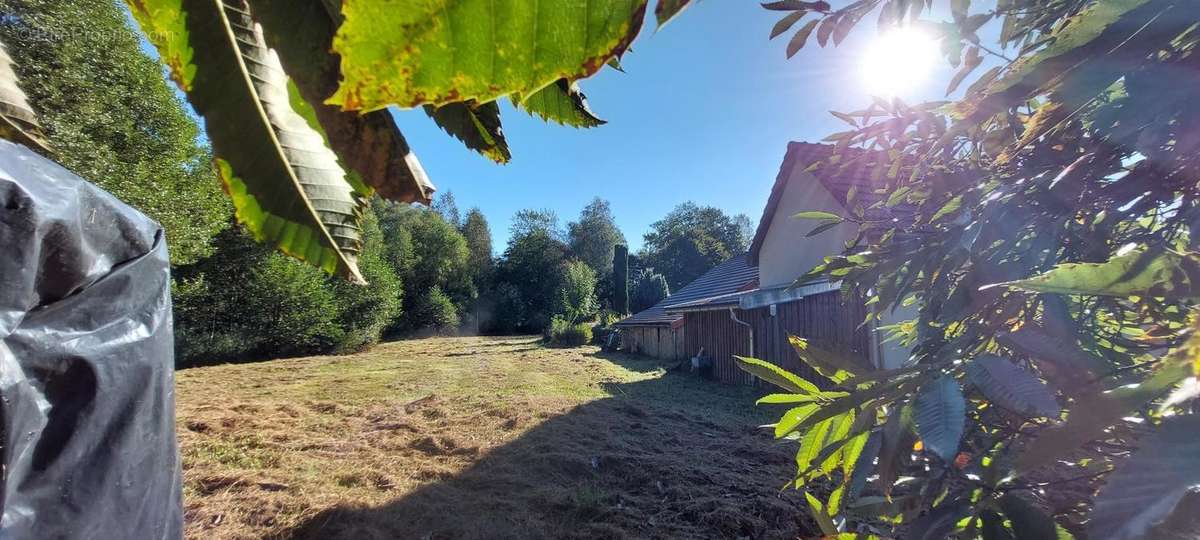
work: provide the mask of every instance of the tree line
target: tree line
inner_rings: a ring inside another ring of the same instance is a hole
[[[369,285],[353,285],[283,256],[259,244],[234,221],[232,209],[211,166],[212,153],[192,113],[164,79],[158,62],[146,55],[120,7],[104,0],[68,3],[38,0],[16,2],[0,1],[9,16],[0,20],[0,38],[10,47],[27,95],[43,116],[44,126],[64,165],[151,216],[166,229],[173,267],[173,299],[179,365],[361,350],[383,338],[442,333],[539,333],[557,319],[573,323],[595,320],[602,310],[613,311],[615,289],[613,277],[614,246],[627,244],[607,201],[596,197],[574,220],[564,224],[552,210],[528,209],[514,215],[508,244],[496,254],[487,217],[476,207],[461,214],[451,191],[438,196],[430,207],[393,203],[375,197],[364,213],[359,269]],[[744,216],[728,216],[719,209],[683,203],[651,227],[642,250],[629,256],[628,288],[631,312],[646,308],[716,264],[746,249],[750,221]]]

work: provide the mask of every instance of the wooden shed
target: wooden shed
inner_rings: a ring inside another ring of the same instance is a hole
[[[618,322],[613,325],[621,331],[623,346],[631,352],[665,360],[682,360],[695,355],[694,350],[687,347],[687,332],[684,315],[668,313],[666,309],[676,304],[691,302],[695,300],[753,289],[757,283],[757,268],[749,265],[747,257],[743,254],[713,268],[692,282],[653,306]]]

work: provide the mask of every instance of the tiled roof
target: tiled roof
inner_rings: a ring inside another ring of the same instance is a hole
[[[653,306],[616,323],[616,326],[633,326],[670,325],[681,319],[681,315],[667,313],[666,309],[677,304],[689,303],[707,298],[727,295],[755,287],[758,279],[758,268],[748,264],[747,254],[741,254],[713,268],[692,282]]]
[[[855,159],[863,154],[864,150],[851,148],[843,152],[853,161],[849,166],[826,165],[811,172],[842,205],[846,205],[849,191],[853,186],[856,190],[855,201],[867,208],[879,200],[881,196],[875,193],[876,186],[872,176],[877,164],[878,159]],[[749,251],[750,263],[757,266],[759,253],[770,225],[794,168],[798,166],[804,169],[833,155],[835,145],[800,142],[790,142],[788,148],[765,207]],[[880,157],[886,156],[880,152]]]

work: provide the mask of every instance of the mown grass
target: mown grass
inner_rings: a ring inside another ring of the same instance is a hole
[[[795,537],[811,530],[797,494],[777,490],[792,472],[790,454],[753,426],[767,421],[769,411],[754,410],[752,389],[719,385],[667,371],[654,361],[621,355],[605,355],[594,348],[546,349],[531,338],[443,338],[386,343],[366,353],[342,357],[319,357],[189,369],[177,373],[178,426],[185,471],[186,531],[193,538],[326,538]]]

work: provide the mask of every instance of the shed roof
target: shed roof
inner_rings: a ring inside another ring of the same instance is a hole
[[[846,205],[849,191],[853,187],[856,192],[855,201],[869,207],[881,198],[875,191],[875,183],[871,178],[879,160],[870,155],[865,159],[858,159],[867,151],[850,147],[842,153],[852,160],[844,166],[836,165],[823,166],[811,172],[841,205]],[[834,153],[835,145],[800,142],[790,142],[761,218],[748,253],[750,264],[757,266],[760,252],[768,230],[795,167],[806,169],[816,163],[828,160]],[[882,158],[887,159],[883,153],[877,153]]]
[[[726,295],[756,287],[758,276],[758,268],[749,264],[747,254],[741,254],[713,268],[695,280],[650,308],[637,313],[614,324],[620,327],[643,326],[665,326],[670,325],[681,319],[683,315],[667,313],[667,309],[675,305]]]

